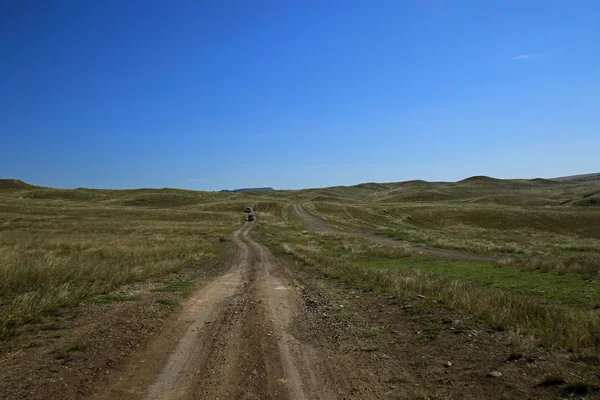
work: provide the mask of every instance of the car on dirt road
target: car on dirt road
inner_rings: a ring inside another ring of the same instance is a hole
[[[254,221],[255,219],[254,215],[253,214],[249,214],[247,218],[247,221]]]
[[[246,207],[245,211],[246,213],[250,213],[252,212],[252,208],[250,207]]]

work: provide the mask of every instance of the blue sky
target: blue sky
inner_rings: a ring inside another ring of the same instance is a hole
[[[254,186],[296,188],[410,180],[456,180],[477,174],[499,177],[548,177],[600,171],[600,1],[462,1],[458,0],[372,1],[105,1],[91,2],[77,1],[3,1],[0,8],[0,177],[18,178],[42,186],[111,188],[174,187],[208,190]]]

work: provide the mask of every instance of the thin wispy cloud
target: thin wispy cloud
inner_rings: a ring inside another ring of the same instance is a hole
[[[419,121],[415,124],[419,125],[422,125],[422,122]]]
[[[514,57],[513,56],[513,60],[526,60],[531,58],[533,56],[529,55],[518,55]]]

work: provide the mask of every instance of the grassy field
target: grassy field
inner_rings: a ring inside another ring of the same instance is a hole
[[[480,317],[499,329],[523,332],[535,336],[539,344],[577,350],[590,350],[594,353],[600,344],[600,283],[588,280],[576,275],[557,275],[531,270],[522,270],[498,264],[484,264],[475,262],[438,260],[411,254],[373,242],[368,242],[358,238],[339,234],[302,232],[295,229],[266,226],[264,230],[269,238],[268,243],[330,278],[340,279],[355,287],[384,291],[409,301],[419,295],[436,302]]]
[[[356,186],[288,192],[285,199],[303,204],[309,211],[337,229],[339,233],[307,233],[298,219],[290,218],[287,226],[275,225],[263,227],[270,244],[321,274],[345,281],[356,286],[385,291],[399,297],[412,298],[419,294],[444,305],[478,316],[496,327],[535,337],[534,343],[599,354],[600,350],[600,209],[585,201],[600,194],[600,181],[502,181],[480,176],[455,183],[434,183],[418,181],[388,184],[365,184]],[[374,234],[439,247],[502,257],[498,262],[453,261],[428,258],[377,242],[363,239],[357,233]]]
[[[446,306],[476,315],[496,327],[535,337],[534,343],[596,353],[600,350],[600,207],[593,205],[600,192],[600,180],[574,181],[521,180],[505,181],[477,177],[454,183],[433,183],[421,181],[243,194],[199,192],[169,189],[111,190],[60,190],[30,186],[16,181],[0,181],[0,334],[4,336],[17,332],[19,327],[60,309],[93,297],[101,299],[121,284],[162,276],[216,256],[225,244],[225,238],[241,223],[244,206],[253,204],[269,244],[321,274],[350,282],[357,286],[386,291],[400,297],[424,296]],[[362,232],[468,252],[502,256],[499,262],[450,261],[424,257],[355,235]],[[301,221],[293,214],[292,205],[300,203],[341,233],[312,233],[304,231]]]
[[[38,321],[46,315],[62,308],[76,305],[83,300],[98,294],[106,293],[123,284],[163,276],[200,263],[216,256],[224,246],[227,236],[242,223],[242,211],[245,204],[237,195],[173,190],[172,189],[117,191],[79,189],[75,190],[60,190],[26,186],[18,182],[4,181],[0,188],[0,337],[14,334],[25,324]]]
[[[453,249],[476,253],[498,255],[509,258],[518,266],[556,273],[576,273],[591,279],[599,279],[600,247],[600,207],[578,205],[579,200],[596,196],[600,191],[600,181],[549,183],[542,181],[468,181],[454,184],[417,183],[391,190],[387,189],[372,190],[366,195],[364,187],[354,192],[349,188],[345,188],[346,200],[332,201],[330,197],[327,201],[315,200],[305,203],[307,210],[340,230],[368,232],[443,248]],[[435,191],[445,194],[427,202],[427,194]],[[422,194],[421,201],[412,200]]]

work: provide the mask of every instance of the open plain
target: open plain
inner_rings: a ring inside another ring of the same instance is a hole
[[[515,399],[600,398],[600,178],[589,177],[555,180],[502,180],[477,176],[457,182],[414,181],[301,190],[221,193],[165,189],[109,190],[42,188],[14,180],[0,180],[0,397],[36,399],[267,399]],[[245,222],[244,208],[251,205],[257,221]]]

